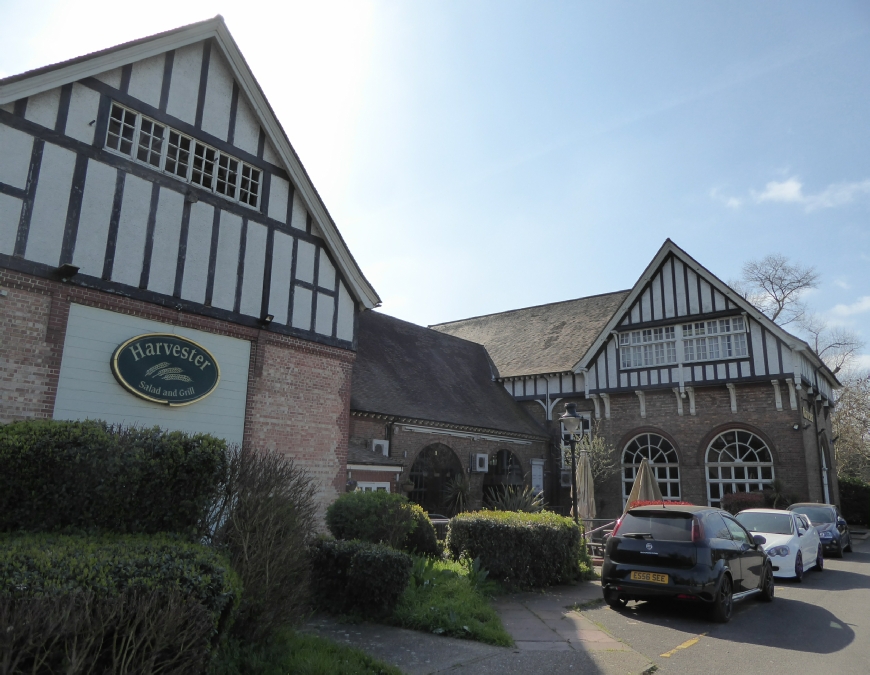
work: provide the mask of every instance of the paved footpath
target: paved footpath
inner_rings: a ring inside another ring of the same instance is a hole
[[[520,675],[528,673],[582,673],[586,675],[639,675],[653,666],[648,659],[572,608],[600,604],[601,587],[593,581],[575,586],[555,587],[541,593],[520,593],[498,597],[493,605],[516,644],[511,649],[375,624],[341,624],[330,618],[318,617],[308,623],[307,629],[340,643],[355,647],[396,666],[409,675],[426,675],[434,673],[449,673],[457,675]]]

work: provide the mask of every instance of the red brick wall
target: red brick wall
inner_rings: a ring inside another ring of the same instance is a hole
[[[0,297],[0,423],[23,419],[52,417],[70,303],[74,303],[250,341],[251,352],[244,435],[244,442],[258,448],[278,450],[292,455],[319,483],[318,499],[321,511],[345,488],[351,374],[354,352],[184,312],[124,297],[49,280],[0,268],[0,289],[7,291],[7,297]]]
[[[629,440],[639,433],[648,431],[660,433],[674,442],[680,461],[680,480],[683,499],[698,504],[707,504],[705,458],[708,443],[719,433],[729,428],[742,428],[757,434],[767,442],[773,455],[775,477],[783,481],[786,492],[802,499],[822,500],[818,466],[818,452],[815,445],[813,428],[795,431],[793,425],[801,422],[800,411],[790,410],[787,386],[782,382],[784,410],[776,411],[773,386],[766,383],[736,385],[737,413],[731,413],[729,390],[725,386],[695,388],[696,415],[690,415],[688,398],[683,399],[684,415],[678,415],[676,397],[671,390],[645,392],[646,418],[641,418],[639,399],[634,393],[611,395],[611,419],[605,419],[603,401],[601,407],[600,431],[614,447],[618,458]],[[597,489],[598,517],[612,517],[621,512],[621,474],[617,473]],[[592,410],[591,401],[577,398],[578,410]],[[820,429],[828,423],[819,416]],[[554,410],[554,418],[563,412]]]

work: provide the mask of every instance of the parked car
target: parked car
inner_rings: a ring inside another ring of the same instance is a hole
[[[767,602],[774,599],[774,585],[772,564],[763,548],[764,536],[754,537],[727,512],[711,507],[662,505],[637,507],[629,510],[618,522],[606,544],[601,579],[604,599],[611,607],[620,608],[629,600],[650,600],[660,598],[699,600],[708,603],[713,620],[724,623],[730,620],[734,601],[754,595]]]
[[[811,568],[822,572],[824,565],[823,548],[817,531],[805,515],[784,510],[766,509],[748,509],[736,514],[736,520],[752,534],[760,534],[767,540],[763,547],[771,560],[774,577],[791,577],[800,583],[806,570]]]
[[[847,524],[840,514],[837,505],[813,503],[798,503],[790,505],[787,510],[806,515],[817,530],[825,553],[832,553],[835,557],[842,558],[844,552],[852,552],[852,541],[850,532]]]

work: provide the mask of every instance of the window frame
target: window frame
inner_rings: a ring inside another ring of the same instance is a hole
[[[663,494],[664,501],[678,501],[682,499],[681,477],[679,455],[673,443],[660,434],[648,431],[637,434],[624,445],[620,458],[623,508],[625,506],[632,487],[637,476],[637,472],[640,462],[632,463],[626,462],[626,456],[631,446],[637,442],[637,448],[632,449],[633,454],[641,453],[648,461],[656,482],[667,486],[667,494]],[[675,461],[657,462],[652,461],[652,457],[659,452],[668,461],[672,456]],[[652,444],[652,436],[658,439],[657,444]],[[660,476],[660,469],[664,469],[665,477]],[[646,436],[644,444],[638,440]],[[629,470],[632,474],[631,479],[626,475]],[[676,486],[676,494],[673,494],[673,486]],[[674,468],[675,477],[670,476]],[[644,453],[644,448],[649,451]]]
[[[112,99],[109,111],[109,121],[102,147],[107,151],[144,166],[248,208],[258,211],[261,204],[265,171],[173,127]],[[144,132],[152,138],[158,138],[155,134],[142,130],[143,120],[155,127],[161,127],[159,163],[155,164],[150,160],[153,153],[153,141],[147,147],[148,159],[144,160],[139,158],[140,140]],[[126,153],[121,149],[124,144],[123,127],[128,115],[134,115],[133,133],[130,153]],[[112,122],[115,109],[123,111],[119,135],[112,132]],[[235,164],[234,179],[232,183],[221,178],[221,170]],[[210,165],[210,173],[196,168],[197,155]],[[187,154],[184,176],[177,169],[181,162],[179,157],[182,152]],[[232,195],[220,189],[220,185],[232,187]],[[178,136],[178,143],[174,145],[170,143],[172,133]],[[112,146],[110,136],[116,136],[118,140],[117,147]],[[174,158],[169,156],[171,147],[178,149]],[[190,143],[187,149],[181,148],[185,139]],[[167,162],[174,165],[172,169],[167,168]],[[200,180],[196,180],[195,174],[199,174]],[[209,178],[206,185],[203,177]]]
[[[708,506],[720,508],[725,494],[740,492],[750,492],[754,489],[763,490],[765,486],[771,485],[776,478],[773,453],[769,444],[757,434],[742,428],[731,428],[718,433],[708,444],[705,454],[704,471]],[[730,455],[736,454],[727,449],[732,447],[736,448],[738,456],[732,462],[710,461],[711,451],[717,453],[716,458],[721,459],[722,452],[728,450]],[[740,454],[740,448],[745,446],[757,455],[755,460],[746,461],[746,453]],[[763,461],[756,459],[761,450],[765,451],[769,460]],[[756,438],[763,447],[757,448],[750,444],[751,439]],[[749,478],[749,472],[752,468],[757,471],[757,478]],[[724,446],[720,448],[713,447],[720,438],[723,439]],[[712,484],[718,487],[718,496],[714,497],[711,488]],[[730,442],[724,438],[728,434],[734,434],[734,441]],[[737,468],[743,471],[742,479],[736,476]],[[723,477],[723,469],[727,469],[731,475]],[[741,440],[741,435],[750,436],[748,440]],[[762,477],[767,469],[769,477]],[[717,477],[710,477],[714,470]],[[724,489],[727,484],[729,492]]]

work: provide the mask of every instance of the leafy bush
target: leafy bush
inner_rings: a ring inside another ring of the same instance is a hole
[[[408,584],[412,567],[412,558],[407,554],[383,545],[359,541],[332,540],[323,538],[316,541],[312,547],[312,590],[315,600],[320,607],[334,613],[353,613],[377,618],[389,615]]]
[[[410,503],[403,495],[381,491],[356,491],[343,494],[328,507],[326,517],[327,527],[335,538],[347,540],[357,539],[373,543],[382,543],[395,548],[401,548],[409,534],[413,531],[416,523]]]
[[[140,593],[179,591],[186,597],[199,603],[209,612],[215,630],[221,631],[228,626],[231,615],[238,604],[240,589],[239,581],[226,559],[210,548],[163,535],[107,535],[87,537],[70,535],[42,534],[6,535],[0,535],[0,595],[14,599],[34,597],[61,597],[80,592],[91,592],[97,599],[119,597],[129,592]]]
[[[857,478],[845,477],[839,477],[840,508],[842,516],[850,523],[862,525],[870,525],[870,485]]]
[[[208,435],[164,431],[158,428],[124,428],[97,421],[76,422],[40,420],[15,422],[0,426],[0,532],[17,531],[99,530],[125,534],[167,532],[181,533],[192,538],[201,536],[207,511],[225,470],[225,442]]]
[[[13,597],[0,595],[0,673],[15,673],[83,675],[94,673],[150,675],[160,673],[203,673],[212,652],[214,629],[208,609],[178,589],[148,593],[127,593],[114,597],[97,598],[93,592],[80,592],[50,597]]]
[[[744,492],[730,493],[723,496],[721,502],[722,508],[732,514],[736,514],[743,510],[751,508],[765,508],[766,504],[765,495],[759,491],[754,492]]]
[[[415,524],[414,528],[406,537],[401,547],[408,552],[426,556],[437,557],[441,556],[441,549],[438,543],[435,529],[426,512],[418,504],[409,504]]]
[[[591,568],[587,553],[581,543],[581,529],[570,519],[548,512],[534,514],[500,511],[482,511],[474,513],[460,514],[451,520],[448,533],[447,546],[454,560],[464,556],[473,560],[479,558],[481,563],[489,572],[490,577],[514,586],[525,587],[540,587],[573,581],[581,577],[584,567]]]
[[[497,489],[490,492],[488,500],[490,508],[497,511],[510,511],[532,513],[541,512],[545,506],[543,492],[536,492],[529,486],[521,491],[517,488],[509,487],[502,489]]]
[[[227,554],[243,585],[242,599],[232,630],[234,635],[242,640],[255,641],[267,638],[286,625],[301,621],[308,598],[309,557],[307,549],[314,535],[316,518],[315,487],[306,472],[296,467],[291,459],[281,453],[257,451],[232,445],[228,454],[228,469],[222,493],[211,515],[214,533],[211,544]]]
[[[327,508],[326,525],[335,538],[346,540],[356,539],[373,543],[381,543],[416,554],[434,556],[441,555],[435,530],[425,511],[418,505],[410,502],[404,495],[382,491],[356,491],[343,494]]]

